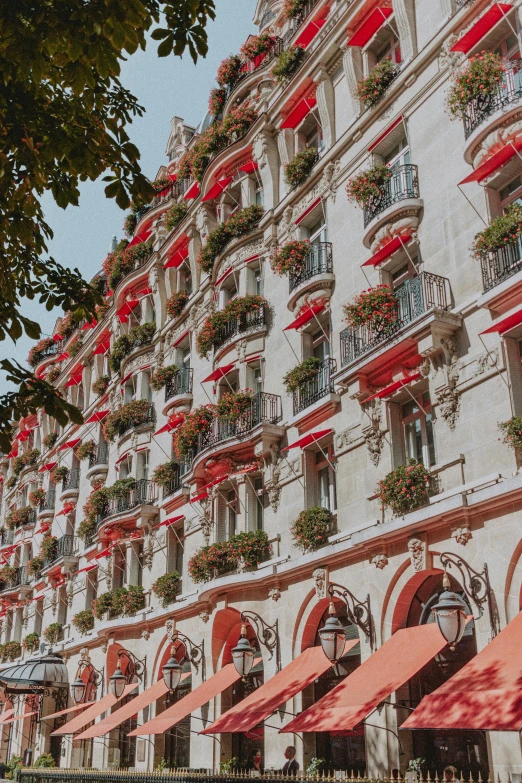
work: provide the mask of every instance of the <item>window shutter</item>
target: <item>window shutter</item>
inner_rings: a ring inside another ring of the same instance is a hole
[[[316,457],[315,452],[308,450],[303,450],[303,468],[305,483],[305,508],[310,508],[316,505],[317,502],[316,498],[317,494],[316,487],[317,482],[316,467]]]
[[[227,540],[227,508],[225,498],[219,494],[216,500],[216,541],[221,542]]]
[[[522,416],[522,368],[520,355],[520,351],[517,339],[506,337],[504,339],[505,343],[506,359],[508,370],[510,389],[510,395],[513,415],[518,416]]]
[[[404,454],[402,432],[401,413],[400,406],[398,403],[388,402],[388,409],[389,435],[391,440],[392,460],[393,469],[395,469],[404,463]]]

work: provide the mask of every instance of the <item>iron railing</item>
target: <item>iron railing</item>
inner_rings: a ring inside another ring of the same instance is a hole
[[[264,67],[269,64],[284,51],[285,47],[283,39],[274,36],[274,44],[270,50],[264,56],[260,55],[251,60],[244,59],[241,66],[241,70],[239,75],[235,82],[225,88],[226,94],[226,102],[239,84],[248,76],[259,69]]]
[[[44,349],[40,351],[40,356],[38,360],[38,363],[50,357],[62,352],[63,340],[55,342],[51,345]]]
[[[62,492],[68,490],[79,489],[80,475],[80,469],[76,468],[70,470],[64,478],[62,482]]]
[[[308,0],[302,7],[297,15],[292,19],[291,24],[284,36],[283,41],[284,47],[285,49],[289,47],[296,33],[303,23],[313,10],[319,1],[320,0]]]
[[[2,591],[15,588],[24,585],[30,585],[31,578],[28,573],[26,566],[20,566],[15,569],[12,577],[8,578],[2,578],[0,581],[0,589]]]
[[[95,452],[89,456],[89,468],[92,468],[98,465],[104,465],[108,464],[109,450],[109,443],[102,442],[97,445]]]
[[[336,361],[331,358],[327,358],[317,367],[317,376],[311,380],[307,381],[299,386],[297,390],[293,392],[293,413],[295,415],[334,391],[334,386],[332,377],[336,370]]]
[[[181,489],[182,483],[181,479],[182,471],[182,466],[178,464],[174,469],[174,474],[172,478],[163,488],[163,500]]]
[[[499,250],[489,252],[487,256],[483,257],[481,260],[482,273],[484,292],[488,291],[515,274],[522,270],[522,242],[520,239],[497,249]]]
[[[466,139],[491,115],[522,97],[522,59],[516,59],[504,63],[504,71],[501,81],[491,94],[481,95],[471,100],[467,105],[464,115],[464,130]]]
[[[45,559],[44,562],[43,568],[46,568],[60,559],[64,557],[71,557],[75,551],[76,547],[76,536],[67,534],[60,537],[57,542],[56,553],[54,557]]]
[[[266,321],[265,307],[250,312],[242,313],[239,317],[230,319],[230,320],[217,329],[214,341],[214,348],[217,349],[230,339],[236,335],[247,332],[252,329],[265,325]]]
[[[127,783],[133,779],[142,783],[187,783],[187,781],[201,781],[201,783],[244,783],[245,778],[251,778],[250,774],[239,765],[234,771],[220,773],[201,768],[180,768],[162,772],[133,771],[126,769],[85,769],[47,768],[22,768],[18,770],[17,777],[19,783],[101,783]],[[331,781],[342,779],[346,783],[373,783],[375,779],[365,777],[361,769],[347,769],[341,779],[338,773],[326,771],[311,775],[304,773],[297,779],[310,783],[320,780]],[[268,783],[277,783],[282,780],[295,781],[297,777],[287,776],[273,769],[260,775],[260,779]],[[401,774],[382,775],[382,783],[390,783],[404,780]],[[420,774],[420,782],[428,779]],[[452,779],[455,783],[460,778],[456,777]]]
[[[83,542],[84,548],[85,549],[86,549],[93,545],[97,540],[97,535],[96,530],[88,535],[86,535]]]
[[[381,344],[391,339],[403,328],[423,314],[434,308],[444,310],[449,308],[449,282],[446,278],[427,272],[423,272],[416,277],[406,281],[395,289],[394,293],[397,299],[397,307],[396,318],[381,325],[364,324],[357,327],[349,327],[342,331],[340,336],[341,346],[341,365],[345,366],[349,364]]]
[[[289,278],[289,291],[290,293],[302,283],[319,274],[333,272],[332,255],[332,244],[329,242],[321,242],[312,245],[306,256],[302,266],[290,273]]]
[[[165,402],[178,395],[184,393],[191,394],[193,390],[193,369],[189,368],[180,368],[175,374],[173,378],[168,381],[165,386]]]
[[[39,508],[40,511],[50,510],[54,510],[55,506],[56,495],[56,491],[54,485],[48,488],[45,498],[41,502]]]
[[[149,424],[153,424],[155,421],[155,408],[153,403],[149,403],[149,404],[143,413],[136,414],[131,420],[124,423],[118,428],[118,435],[121,437],[126,433],[142,425]]]
[[[5,529],[0,532],[0,547],[6,546],[8,545],[12,545],[14,541],[14,530]]]
[[[419,198],[418,173],[418,167],[413,164],[403,164],[394,166],[390,169],[391,177],[383,185],[378,196],[372,196],[364,206],[364,228],[377,216],[393,204],[406,199],[415,198]]]
[[[153,482],[145,479],[140,479],[135,481],[135,485],[123,493],[121,497],[112,498],[105,503],[97,518],[97,523],[100,523],[110,516],[126,512],[131,510],[141,505],[152,505],[157,501],[158,495],[157,485]]]

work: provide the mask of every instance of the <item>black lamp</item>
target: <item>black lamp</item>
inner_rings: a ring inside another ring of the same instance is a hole
[[[76,704],[80,704],[83,700],[85,693],[86,687],[85,683],[80,676],[77,676],[76,680],[72,683],[71,688],[72,697],[75,703]]]
[[[173,643],[171,650],[171,656],[167,662],[164,665],[162,669],[162,676],[165,684],[169,691],[171,692],[175,691],[179,684],[182,672],[182,668],[175,657],[175,647]]]
[[[344,628],[336,615],[335,608],[332,600],[329,606],[329,616],[324,625],[318,632],[322,649],[326,656],[332,663],[336,663],[342,656],[345,647],[346,635]]]

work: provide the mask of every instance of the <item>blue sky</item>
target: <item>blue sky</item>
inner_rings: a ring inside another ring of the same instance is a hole
[[[140,148],[142,170],[153,179],[160,165],[167,162],[165,151],[170,129],[170,121],[173,116],[180,116],[190,125],[197,125],[206,112],[209,92],[214,85],[215,77],[220,61],[230,54],[237,52],[249,33],[255,32],[252,20],[257,0],[216,0],[217,19],[209,25],[209,51],[207,57],[194,65],[187,53],[183,58],[157,58],[156,43],[151,41],[146,52],[138,52],[125,63],[122,72],[123,84],[137,96],[139,103],[147,109],[144,117],[137,119],[129,128],[131,139]],[[121,237],[124,214],[113,201],[106,199],[103,191],[106,182],[83,183],[79,206],[61,210],[49,197],[44,200],[46,218],[56,235],[50,246],[50,254],[64,266],[78,267],[86,279],[90,279],[99,269],[114,236]],[[23,337],[15,344],[9,339],[0,343],[0,359],[13,358],[25,365],[25,360],[33,341]],[[59,311],[48,312],[33,301],[27,307],[28,315],[39,323],[43,333],[51,333]],[[0,394],[9,389],[4,373],[0,371]]]

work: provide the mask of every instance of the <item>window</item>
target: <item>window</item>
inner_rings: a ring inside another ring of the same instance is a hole
[[[515,178],[507,185],[499,191],[500,203],[502,212],[505,213],[506,209],[513,204],[522,204],[522,183],[520,175]]]
[[[324,362],[330,356],[329,333],[325,330],[320,330],[312,335],[312,356],[319,359]]]
[[[503,40],[495,50],[495,53],[507,60],[512,60],[520,58],[520,48],[517,36],[512,32],[507,38]]]
[[[264,207],[264,193],[262,185],[258,184],[256,184],[255,195],[255,205],[259,206]]]
[[[397,36],[395,34],[390,37],[386,43],[378,52],[376,56],[377,63],[387,59],[399,65],[402,60],[400,46],[400,42]]]
[[[264,290],[264,284],[261,266],[254,270],[255,295],[263,296]]]
[[[189,347],[182,349],[182,354],[181,363],[183,368],[186,369],[190,369],[191,363],[191,354],[190,347]]]
[[[327,241],[327,228],[326,223],[324,217],[321,217],[316,223],[309,227],[309,240],[312,245],[317,245],[320,243]]]
[[[227,530],[229,539],[236,534],[237,514],[237,496],[236,492],[233,488],[226,493],[227,509]]]
[[[263,481],[262,476],[251,480],[251,492],[249,496],[252,500],[250,512],[249,526],[250,530],[263,530],[264,518],[264,496]]]
[[[186,260],[181,266],[179,270],[179,277],[180,289],[187,291],[188,294],[191,295],[193,291],[192,272],[191,273],[190,263]]]
[[[141,379],[141,399],[151,402],[152,400],[152,389],[150,385],[150,372],[142,372]]]
[[[149,464],[149,454],[148,449],[137,453],[137,461],[136,476],[137,480],[148,480]]]
[[[184,543],[184,533],[183,528],[178,529],[180,530],[174,531],[176,534],[175,559],[175,569],[181,577],[183,573],[183,565]]]
[[[433,419],[429,393],[425,392],[401,406],[401,413],[406,461],[412,458],[428,467],[432,466],[436,463],[433,427]]]
[[[312,119],[313,125],[311,129],[306,132],[305,139],[305,144],[306,148],[312,147],[317,149],[318,153],[322,152],[324,149],[324,141],[323,136],[322,129],[320,125],[313,116]]]
[[[334,513],[337,507],[336,480],[334,466],[334,461],[333,446],[330,445],[322,451],[316,452],[317,497],[317,505]]]
[[[119,478],[122,479],[126,478],[130,476],[132,471],[132,456],[126,456],[119,465]]]

